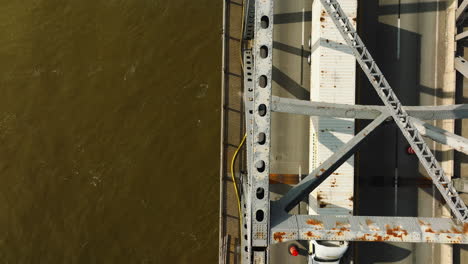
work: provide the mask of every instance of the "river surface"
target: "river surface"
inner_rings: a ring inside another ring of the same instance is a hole
[[[142,0],[0,0],[0,148],[0,263],[216,263],[218,254],[219,152],[222,1]]]

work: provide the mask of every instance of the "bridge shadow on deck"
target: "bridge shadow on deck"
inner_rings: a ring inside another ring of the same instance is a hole
[[[356,156],[356,171],[355,192],[357,201],[355,211],[357,215],[396,216],[417,216],[420,211],[418,207],[418,191],[421,189],[432,194],[432,186],[407,185],[396,188],[394,183],[396,175],[400,181],[411,182],[417,182],[422,176],[419,172],[419,162],[406,154],[407,142],[395,124],[386,124],[385,129],[375,130],[375,136],[370,138],[365,142]],[[435,94],[434,88],[422,87],[420,74],[421,70],[421,35],[413,32],[382,23],[378,23],[380,15],[385,15],[403,13],[417,13],[440,10],[446,6],[435,3],[413,4],[379,6],[378,1],[365,1],[360,10],[362,13],[360,22],[360,35],[398,97],[403,105],[421,105],[421,93]],[[402,243],[397,245],[388,243],[363,242],[356,243],[357,263],[369,264],[379,262],[390,262],[399,261],[409,258],[415,248],[414,244]],[[362,70],[358,67],[357,103],[366,105],[371,104],[382,105],[381,101]],[[366,126],[370,122],[362,120],[357,122],[357,130]],[[389,18],[396,25],[396,16]],[[400,45],[396,42],[400,38]]]

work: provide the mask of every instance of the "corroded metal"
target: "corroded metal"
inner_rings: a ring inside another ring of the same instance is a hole
[[[253,157],[252,153],[253,149],[253,136],[252,138],[253,131],[254,109],[254,89],[253,72],[254,74],[253,65],[253,55],[250,49],[244,51],[243,56],[244,56],[243,61],[244,65],[243,69],[244,73],[244,106],[246,129],[247,136],[246,140],[247,158],[246,160],[247,164],[247,175],[251,175],[253,167]],[[251,191],[248,187],[251,180],[247,178],[243,183],[241,198],[241,202],[244,209],[244,213],[241,222],[246,223],[241,226],[241,238],[243,238],[240,243],[243,250],[241,250],[241,256],[244,263],[250,263],[252,250],[251,241],[251,224],[250,224],[252,215],[251,210]]]
[[[449,179],[420,134],[414,126],[407,112],[396,95],[375,61],[339,4],[337,0],[321,0],[322,4],[345,40],[348,46],[352,47],[353,52],[362,69],[389,112],[402,133],[414,151],[420,162],[432,179],[435,186],[439,191],[454,215],[458,220],[468,223],[468,209],[451,183]]]
[[[380,241],[403,242],[438,243],[468,244],[468,224],[459,224],[452,219],[444,218],[402,217],[350,216],[316,215],[289,215],[287,218],[282,220],[280,224],[273,226],[270,239],[272,244],[284,242],[292,240],[324,240],[347,241]]]
[[[243,259],[247,263],[266,263],[268,258],[268,245],[270,213],[269,186],[270,152],[271,104],[272,77],[273,25],[273,0],[255,0],[255,18],[253,22],[254,28],[254,43],[252,52],[253,60],[253,71],[251,75],[253,83],[252,88],[252,112],[248,111],[248,115],[252,115],[251,122],[251,134],[248,130],[248,142],[247,159],[251,165],[249,169],[247,190],[249,194],[249,209],[245,207],[244,210],[249,210],[250,218],[244,223],[244,227],[247,226],[244,238],[249,245],[242,248],[244,255],[251,261]]]
[[[277,202],[282,210],[289,211],[301,201],[305,197],[318,186],[340,166],[349,158],[353,155],[357,148],[367,136],[371,133],[387,119],[388,115],[382,114],[361,131],[339,150],[337,151],[329,158],[319,166],[298,184],[291,189]]]
[[[462,221],[466,221],[468,213],[452,184],[444,175],[437,162],[421,136],[428,136],[440,142],[446,137],[455,137],[420,123],[419,119],[426,120],[461,118],[468,117],[468,105],[438,106],[420,106],[406,107],[401,104],[344,13],[336,0],[320,0],[347,43],[347,49],[351,50],[386,106],[366,106],[303,101],[272,96],[272,76],[273,0],[247,0],[247,18],[254,14],[251,24],[253,28],[252,36],[253,40],[252,50],[246,50],[244,54],[244,86],[247,144],[248,179],[243,183],[243,204],[242,263],[268,263],[268,248],[270,244],[294,240],[380,241],[452,243],[468,244],[468,225],[449,219],[403,217],[377,217],[321,215],[288,215],[287,211],[291,209],[329,176],[353,154],[364,139],[381,124],[386,120],[393,120],[400,128],[420,159],[456,216]],[[341,118],[366,119],[374,120],[354,137],[327,160],[290,190],[278,201],[269,203],[271,111],[286,113]],[[253,1],[255,8],[251,8]]]

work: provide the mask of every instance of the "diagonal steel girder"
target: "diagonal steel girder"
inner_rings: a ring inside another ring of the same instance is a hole
[[[468,154],[468,139],[447,131],[431,125],[417,118],[411,117],[413,123],[420,133],[422,135],[442,144],[447,145],[458,151],[463,153]]]
[[[342,9],[337,0],[319,0],[322,4],[329,16],[333,21],[347,45],[351,47],[356,59],[380,98],[393,118],[395,122],[417,156],[422,165],[432,179],[435,185],[457,219],[468,224],[468,209],[432,152],[427,144],[413,124],[410,117],[390,85],[352,24]]]
[[[459,6],[456,11],[456,19],[457,21],[460,17],[465,11],[468,6],[468,0],[463,0],[463,1]]]
[[[468,37],[468,31],[465,31],[456,35],[455,40],[458,41],[463,39],[467,37]]]
[[[272,107],[271,111],[276,112],[314,116],[334,117],[339,118],[370,119],[374,119],[382,113],[387,112],[386,108],[384,106],[372,105],[353,105],[318,102],[313,102],[309,101],[272,96]],[[468,118],[468,104],[459,104],[457,105],[429,106],[405,106],[404,108],[410,116],[423,120],[459,119]]]
[[[317,187],[324,181],[339,167],[354,154],[357,149],[364,139],[385,121],[390,116],[387,114],[382,114],[374,120],[347,143],[343,146],[312,172],[298,184],[288,191],[281,199],[276,202],[278,207],[286,211],[290,211],[295,206],[313,190]]]
[[[457,71],[461,73],[464,77],[468,78],[468,62],[462,57],[459,56],[455,58],[455,67]]]

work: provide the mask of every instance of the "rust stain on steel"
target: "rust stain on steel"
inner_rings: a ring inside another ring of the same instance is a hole
[[[309,231],[306,233],[303,234],[309,238],[312,238],[319,239],[322,237],[319,235],[315,235],[313,232]]]
[[[319,201],[323,199],[323,197],[319,194],[317,194],[317,200]]]
[[[407,236],[408,234],[408,232],[404,229],[401,228],[401,226],[397,226],[391,229],[389,225],[385,225],[386,229],[386,233],[388,236],[392,236],[396,238],[399,238],[403,240],[403,236]]]
[[[354,199],[354,197],[352,196],[349,198],[348,199],[349,201],[353,201]]]
[[[366,234],[363,236],[358,238],[359,240],[370,241],[378,241],[380,242],[389,240],[389,236],[383,236],[376,234],[375,233],[372,237],[370,234]]]
[[[339,232],[336,233],[337,236],[343,236],[344,234],[344,232],[348,232],[350,231],[349,226],[350,228],[350,224],[347,222],[339,222],[337,221],[335,225],[337,227],[331,229]]]
[[[322,16],[320,19],[321,22],[324,22],[325,20],[324,16],[323,18]]]
[[[264,239],[264,233],[262,232],[256,232],[255,235],[257,236],[254,236],[260,239]]]
[[[346,222],[336,222],[336,226],[350,226],[350,224]]]
[[[376,234],[374,235],[375,241],[384,241],[388,239],[387,237],[383,237],[379,235]]]
[[[319,207],[321,208],[325,208],[329,203],[324,202],[320,202]]]
[[[364,234],[363,236],[355,238],[358,240],[367,241],[367,239],[368,241],[367,236],[370,236],[370,234]]]
[[[274,235],[274,240],[280,242],[284,241],[283,240],[283,236],[287,233],[283,232],[276,232],[272,235]]]
[[[336,187],[339,186],[335,183],[337,182],[336,178],[333,178],[331,182],[331,187],[334,188],[332,187]]]
[[[320,226],[324,227],[323,226],[323,223],[320,221],[313,219],[308,219],[306,223],[309,225]]]
[[[372,235],[368,234],[364,234],[363,236],[359,237],[357,237],[357,240],[366,241],[386,241],[390,238],[387,236],[383,237],[383,236],[376,234]]]
[[[422,225],[429,226],[430,224],[423,221],[422,220],[418,220],[419,224]]]
[[[458,234],[462,234],[462,233],[459,229],[454,226],[452,226],[451,231],[453,233]]]
[[[428,227],[429,228],[426,228],[425,232],[432,233],[436,233],[432,228]]]
[[[325,169],[323,168],[320,169],[321,172],[325,172]]]
[[[366,222],[367,225],[369,226],[375,223],[371,220],[369,219],[367,219]]]
[[[339,236],[343,236],[344,234],[344,232],[349,232],[350,230],[349,228],[343,227],[338,230],[341,230],[337,232],[338,237]]]
[[[468,223],[464,223],[463,228],[463,232],[464,234],[468,234]]]

